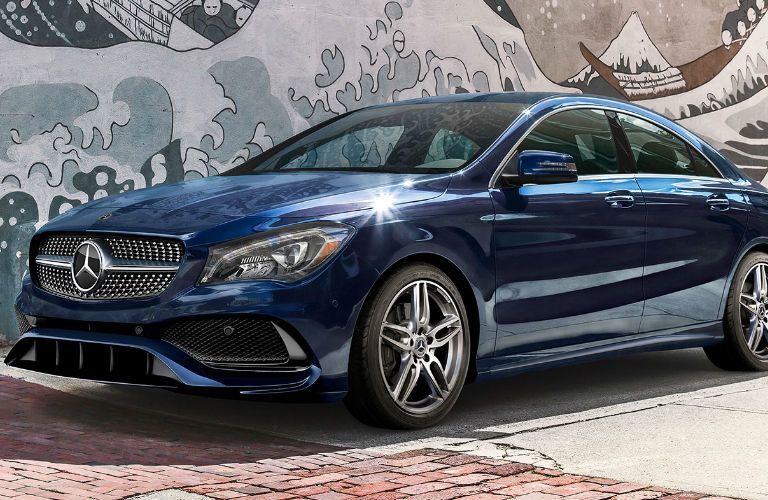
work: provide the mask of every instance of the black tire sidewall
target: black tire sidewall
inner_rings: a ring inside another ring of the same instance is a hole
[[[385,415],[386,420],[395,426],[406,428],[421,428],[431,426],[443,419],[450,411],[461,393],[467,374],[471,349],[468,316],[460,292],[453,282],[445,273],[430,265],[419,264],[404,267],[392,274],[377,292],[369,314],[367,340],[363,354],[367,357],[368,377],[371,382],[372,397]],[[397,293],[409,284],[420,280],[430,280],[440,285],[449,294],[456,305],[461,318],[464,346],[458,379],[455,387],[442,406],[431,413],[423,415],[412,414],[399,407],[391,397],[379,366],[379,344],[380,326],[384,320],[391,302]]]

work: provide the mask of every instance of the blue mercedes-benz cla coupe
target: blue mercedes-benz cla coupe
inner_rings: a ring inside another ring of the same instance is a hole
[[[525,93],[459,95],[389,104],[347,113],[308,130],[220,176],[117,195],[80,206],[52,220],[32,238],[29,271],[16,305],[22,336],[5,360],[11,366],[52,374],[99,381],[268,398],[342,399],[357,418],[374,425],[408,428],[429,426],[447,415],[467,381],[632,351],[701,347],[719,368],[743,370],[768,370],[768,193],[702,140],[666,118],[628,103],[595,97]]]

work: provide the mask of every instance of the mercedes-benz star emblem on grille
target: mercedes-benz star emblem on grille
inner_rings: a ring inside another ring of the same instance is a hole
[[[72,276],[75,284],[78,289],[83,292],[88,292],[94,289],[99,282],[103,269],[103,254],[99,245],[95,241],[89,240],[84,242],[77,248],[72,265]]]

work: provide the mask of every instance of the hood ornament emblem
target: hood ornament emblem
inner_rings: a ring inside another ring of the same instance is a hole
[[[75,285],[81,292],[86,293],[91,291],[96,287],[100,280],[103,272],[104,264],[103,252],[98,243],[92,240],[87,240],[80,245],[77,249],[72,264],[72,277]]]

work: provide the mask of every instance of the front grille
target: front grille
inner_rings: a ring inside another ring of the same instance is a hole
[[[175,276],[184,255],[184,247],[180,241],[168,239],[121,235],[54,235],[46,237],[39,243],[32,272],[33,279],[40,288],[58,295],[86,300],[110,300],[154,297],[166,290]],[[103,259],[103,269],[96,286],[85,292],[76,286],[73,276],[72,268],[78,248],[86,241],[93,241],[99,246]]]
[[[163,262],[181,262],[183,255],[183,247],[181,243],[176,241],[153,239],[142,239],[119,237],[108,237],[105,240],[110,248],[113,257],[117,259],[154,261]]]
[[[19,329],[19,333],[22,335],[30,331],[32,327],[27,318],[21,311],[17,306],[15,308],[16,317]]]
[[[153,297],[165,290],[175,276],[175,272],[136,273],[132,272],[116,272],[108,274],[101,285],[94,291],[86,293],[81,291],[75,286],[70,269],[39,265],[37,271],[38,280],[42,288],[56,294],[83,299],[101,299],[142,298]]]
[[[46,238],[40,245],[38,253],[39,255],[62,256],[73,256],[76,250],[87,238],[84,236],[73,236],[66,235],[62,236],[54,236]]]
[[[286,345],[272,322],[262,319],[229,317],[180,321],[174,324],[164,332],[162,339],[180,349],[198,361],[216,367],[243,365],[274,365],[288,363],[290,357]]]
[[[124,236],[107,236],[104,241],[114,259],[162,262],[181,262],[185,250],[181,242],[167,239]],[[80,245],[90,237],[83,235],[53,235],[42,241],[39,248],[38,255],[57,256],[73,256]]]

